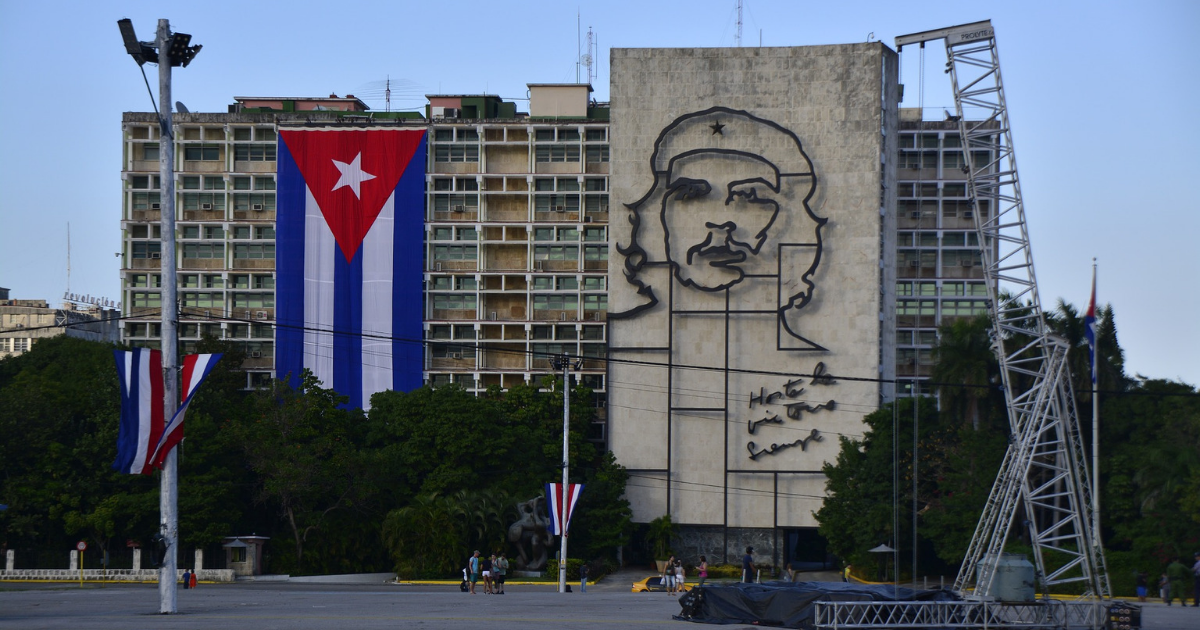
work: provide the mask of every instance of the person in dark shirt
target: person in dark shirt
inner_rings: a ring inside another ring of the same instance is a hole
[[[751,583],[754,582],[755,567],[753,563],[753,547],[747,546],[745,554],[742,559],[743,581],[747,583]]]

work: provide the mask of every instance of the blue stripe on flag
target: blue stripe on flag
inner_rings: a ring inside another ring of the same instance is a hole
[[[395,192],[393,274],[393,390],[410,391],[421,387],[423,383],[424,350],[419,340],[423,339],[423,289],[424,187],[426,160],[426,144],[423,138],[398,184]]]
[[[286,144],[280,139],[277,151],[278,182],[277,186],[276,253],[276,305],[275,358],[276,377],[281,379],[290,373],[292,385],[297,385],[304,365],[304,254],[306,191],[305,183]]]
[[[363,264],[362,245],[351,260],[348,264],[339,249],[334,256],[334,303],[333,368],[333,383],[324,385],[336,389],[340,394],[350,397],[344,408],[362,408],[362,306]]]

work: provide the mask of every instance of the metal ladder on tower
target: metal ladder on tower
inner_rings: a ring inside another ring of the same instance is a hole
[[[1017,512],[1022,507],[1043,594],[1056,585],[1081,584],[1086,598],[1109,599],[1111,592],[1103,551],[1091,518],[1094,507],[1084,448],[1079,431],[1067,357],[1068,344],[1048,329],[1037,288],[994,32],[990,20],[897,37],[896,47],[944,39],[968,178],[968,193],[974,204],[974,221],[982,252],[993,326],[992,343],[999,362],[1011,431],[1010,443],[955,582],[955,590],[977,599],[990,599],[999,559]]]

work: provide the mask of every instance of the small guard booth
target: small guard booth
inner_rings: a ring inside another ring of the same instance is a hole
[[[222,546],[225,550],[226,568],[233,570],[235,576],[251,576],[262,575],[263,569],[263,549],[269,537],[252,535],[248,536],[226,537]]]

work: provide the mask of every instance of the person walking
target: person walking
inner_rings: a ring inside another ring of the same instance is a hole
[[[589,571],[589,566],[585,563],[580,566],[579,571],[581,583],[581,593],[586,593],[586,588]]]
[[[852,565],[846,564],[843,570],[843,575],[842,575],[844,583],[849,583],[852,569]]]
[[[681,593],[685,591],[684,587],[685,583],[685,570],[681,561],[677,559],[674,564],[675,580],[675,585],[676,593]]]
[[[484,594],[493,594],[492,581],[492,571],[495,555],[493,554],[492,556],[483,558],[481,560],[481,568],[484,584]]]
[[[481,568],[480,567],[480,553],[477,549],[473,554],[469,561],[470,581],[470,594],[476,594],[476,583],[479,581]]]
[[[494,563],[493,568],[495,582],[498,594],[505,594],[504,586],[505,584],[507,571],[509,567],[509,563],[505,555],[505,553],[501,552]]]
[[[1160,597],[1164,602],[1168,602],[1169,592],[1169,578],[1165,572],[1163,572],[1158,583]]]
[[[700,555],[700,563],[698,566],[698,587],[703,587],[708,575],[708,565],[705,555]]]
[[[753,555],[754,551],[752,546],[746,547],[746,552],[742,559],[743,581],[745,583],[753,583],[754,581],[755,566],[753,562]]]
[[[1182,558],[1176,558],[1167,568],[1167,575],[1169,582],[1170,591],[1167,598],[1167,605],[1170,606],[1172,601],[1176,598],[1181,599],[1181,605],[1186,606],[1186,596],[1185,583],[1190,575],[1188,568],[1181,562]]]
[[[191,574],[189,570],[185,569],[182,575],[182,583],[184,589],[190,589],[190,584]]]

